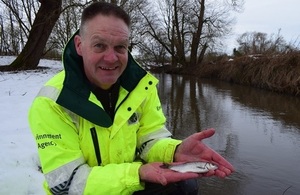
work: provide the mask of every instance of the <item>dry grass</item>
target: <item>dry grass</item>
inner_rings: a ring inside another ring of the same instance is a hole
[[[298,96],[300,95],[300,55],[299,51],[294,53],[284,54],[273,56],[249,57],[250,56],[236,58],[232,61],[224,60],[214,64],[207,64],[202,66],[197,72],[197,76],[204,77],[209,77],[216,78],[227,81],[241,84],[253,86],[278,92],[290,94]]]

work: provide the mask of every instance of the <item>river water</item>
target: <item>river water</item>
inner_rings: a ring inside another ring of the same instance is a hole
[[[189,135],[204,129],[211,127],[215,128],[216,132],[214,136],[203,141],[218,152],[234,165],[236,171],[229,177],[225,179],[221,179],[216,177],[204,178],[199,179],[200,185],[201,195],[300,195],[300,98],[276,93],[259,89],[218,81],[198,79],[193,77],[175,75],[159,74],[154,75],[159,78],[160,82],[158,87],[164,111],[168,120],[167,126],[176,138],[183,139]]]

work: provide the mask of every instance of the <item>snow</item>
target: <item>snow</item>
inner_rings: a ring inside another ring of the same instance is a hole
[[[28,122],[28,111],[32,102],[42,85],[54,75],[62,69],[61,61],[49,60],[41,60],[39,66],[50,67],[49,69],[42,69],[29,71],[13,72],[0,72],[0,116],[1,120],[0,135],[0,145],[1,149],[0,156],[0,195],[41,195],[45,194],[43,187],[44,175],[38,170],[39,162],[35,142],[30,130]],[[0,65],[6,65],[13,61],[16,57],[12,56],[0,56]]]

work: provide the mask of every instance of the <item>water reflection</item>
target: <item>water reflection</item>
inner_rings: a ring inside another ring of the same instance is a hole
[[[218,81],[203,80],[183,76],[156,74],[160,81],[159,92],[164,110],[168,120],[167,126],[173,133],[175,137],[182,139],[193,133],[209,127],[214,127],[216,130],[216,135],[210,139],[204,141],[227,158],[236,167],[236,172],[230,177],[224,180],[216,178],[208,178],[200,179],[202,195],[245,194],[282,194],[289,186],[293,186],[287,190],[285,194],[297,194],[300,190],[300,168],[298,164],[300,157],[300,102],[299,98],[277,94],[272,92],[262,90]]]

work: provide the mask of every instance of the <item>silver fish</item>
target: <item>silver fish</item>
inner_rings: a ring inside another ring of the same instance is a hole
[[[185,163],[176,165],[166,164],[166,163],[162,165],[162,168],[167,168],[172,170],[175,171],[183,173],[189,172],[202,173],[208,172],[210,170],[215,170],[218,168],[215,164],[207,162],[189,162]]]

